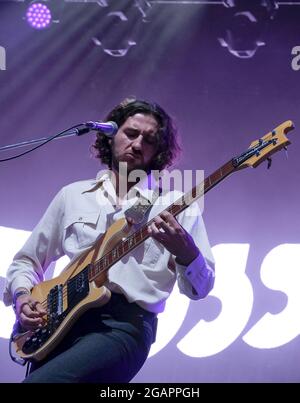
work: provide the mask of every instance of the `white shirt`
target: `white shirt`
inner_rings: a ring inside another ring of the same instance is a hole
[[[23,247],[16,255],[7,272],[6,285],[4,293],[4,303],[8,305],[12,303],[12,296],[17,288],[24,287],[29,290],[44,279],[44,273],[50,263],[65,255],[73,259],[91,246],[100,235],[104,233],[111,224],[124,216],[124,212],[137,201],[137,191],[144,197],[151,201],[156,180],[150,175],[151,181],[142,180],[128,192],[128,198],[120,208],[116,206],[116,192],[108,174],[94,180],[81,181],[63,187],[55,197]],[[173,256],[158,242],[152,238],[147,239],[109,269],[106,285],[111,291],[124,294],[129,302],[135,302],[145,309],[157,313],[164,311],[165,301],[169,296],[177,279],[180,292],[195,300],[205,297],[213,287],[214,279],[214,262],[198,203],[194,203],[176,217],[178,221],[192,236],[201,253],[189,266],[185,267],[176,263]],[[182,194],[174,191],[159,196],[150,211],[148,221],[164,210]]]

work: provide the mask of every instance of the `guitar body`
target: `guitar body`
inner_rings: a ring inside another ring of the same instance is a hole
[[[32,290],[32,297],[41,303],[47,310],[46,325],[42,328],[35,331],[27,331],[23,333],[14,334],[13,339],[13,344],[16,352],[21,358],[40,361],[59,343],[74,323],[84,312],[93,307],[102,306],[108,302],[110,298],[110,292],[104,285],[108,275],[104,272],[91,281],[84,274],[87,268],[113,248],[121,240],[128,235],[130,229],[125,219],[120,219],[111,226],[104,235],[101,236],[89,250],[80,255],[66,267],[64,271],[56,278],[43,282],[35,286]],[[57,319],[51,310],[49,315],[49,305],[54,306],[56,314],[59,311],[59,316]],[[58,289],[63,285],[61,293]]]

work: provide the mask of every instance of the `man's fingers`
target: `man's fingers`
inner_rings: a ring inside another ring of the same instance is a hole
[[[39,314],[44,315],[47,313],[47,312],[41,303],[37,302],[36,303],[34,307],[34,308]]]
[[[170,226],[170,227],[174,229],[176,233],[180,233],[183,229],[181,225],[178,222],[174,216],[170,213],[166,211],[164,213],[163,211],[160,215],[164,222],[168,223]]]
[[[29,317],[37,317],[40,315],[37,312],[33,311],[33,310],[29,302],[24,302],[19,306],[19,310],[20,314],[22,313]]]
[[[150,227],[151,229],[152,234],[154,235],[158,235],[160,232],[160,230],[157,224],[155,223],[157,222],[152,222]]]
[[[165,233],[172,235],[175,234],[175,230],[169,223],[162,220],[161,225],[160,223],[160,227],[165,231]]]
[[[152,237],[156,240],[164,245],[165,243],[168,239],[169,235],[165,233],[163,229],[159,229],[155,223],[153,221],[149,227],[148,226],[149,230],[148,231],[151,237]]]
[[[34,318],[40,317],[46,314],[47,313],[46,311],[41,304],[37,301],[30,301],[30,300],[22,303],[19,307],[19,311],[20,313],[24,313],[27,317]]]
[[[29,330],[33,330],[39,327],[40,324],[41,326],[43,322],[42,318],[31,318],[26,315],[22,312],[19,317],[19,322],[20,322],[22,327]]]
[[[176,219],[172,214],[167,211],[163,211],[160,215],[160,216],[164,221],[169,223],[170,225],[174,226],[179,225]]]

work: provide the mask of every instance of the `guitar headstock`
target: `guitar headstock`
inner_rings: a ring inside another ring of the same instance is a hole
[[[293,121],[288,120],[280,125],[270,132],[261,138],[252,142],[247,150],[239,156],[232,160],[235,169],[242,169],[248,167],[254,167],[254,168],[268,158],[270,161],[270,156],[283,148],[285,148],[291,143],[285,134],[294,129]]]

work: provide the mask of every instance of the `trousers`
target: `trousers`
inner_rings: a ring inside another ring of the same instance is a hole
[[[102,307],[90,309],[81,316],[69,331],[61,342],[45,359],[31,363],[29,374],[23,382],[28,383],[128,383],[138,372],[146,360],[152,343],[155,341],[157,318],[155,314],[145,310],[135,303],[129,303],[123,295],[112,293],[110,301]]]

